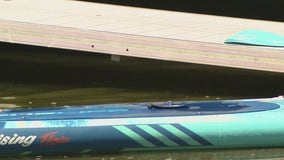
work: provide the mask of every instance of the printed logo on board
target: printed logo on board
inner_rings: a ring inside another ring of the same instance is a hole
[[[14,133],[11,137],[11,135],[0,134],[0,146],[13,145],[19,145],[23,147],[27,147],[34,143],[37,137],[36,135],[26,135],[28,136],[19,135],[18,133]],[[46,133],[40,137],[40,145],[48,146],[52,146],[66,143],[70,141],[70,138],[65,136],[57,136],[55,135],[59,132],[56,131],[52,132]]]
[[[57,131],[52,131],[54,132],[50,132],[45,134],[41,136],[40,141],[40,145],[48,146],[52,146],[60,144],[62,144],[66,143],[70,141],[70,138],[65,136],[56,137],[57,132],[58,133]]]
[[[34,135],[23,136],[19,135],[16,133],[14,133],[13,136],[9,136],[4,134],[0,134],[0,144],[1,146],[10,145],[21,145],[23,147],[27,147],[31,145],[35,140],[38,137]]]

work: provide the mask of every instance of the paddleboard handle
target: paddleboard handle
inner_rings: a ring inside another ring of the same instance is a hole
[[[151,104],[149,104],[148,107],[150,109],[174,109],[185,108],[189,108],[189,106],[187,105],[175,103],[171,101],[169,101],[165,103]]]

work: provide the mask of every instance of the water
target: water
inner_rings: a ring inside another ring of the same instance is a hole
[[[0,43],[0,107],[38,107],[68,105],[132,102],[160,101],[177,100],[202,100],[252,98],[269,97],[283,95],[284,89],[284,74],[255,71],[180,63],[152,60],[124,57],[121,58],[121,62],[116,62],[110,61],[109,55],[45,48]],[[104,160],[137,159],[169,160],[186,159],[255,159],[279,159],[284,158],[284,149],[280,148],[271,148],[269,149],[216,150],[210,151],[176,151],[158,152],[128,153],[109,155],[68,155],[28,157],[3,157],[3,159],[29,159],[38,160],[50,159],[54,160],[73,159],[83,160],[100,159]]]
[[[53,156],[45,157],[47,156],[27,157],[15,157],[9,158],[15,160],[23,160],[21,159],[30,160],[247,160],[251,159],[266,160],[282,160],[284,156],[284,149],[273,148],[271,149],[257,149],[235,150],[227,150],[205,151],[180,151],[158,152],[154,152],[132,153],[127,153],[112,155],[73,155],[69,156],[63,155],[57,156]]]

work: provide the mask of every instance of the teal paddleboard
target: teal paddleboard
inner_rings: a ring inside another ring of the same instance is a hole
[[[269,32],[265,31],[257,30],[246,30],[241,32],[240,32],[225,40],[225,43],[235,44],[254,45],[262,46],[275,47],[284,47],[284,36]]]
[[[109,152],[114,153],[128,151],[140,151],[149,150],[153,151],[162,150],[210,149],[227,148],[244,148],[267,147],[284,147],[284,98],[282,96],[273,98],[255,99],[231,100],[205,101],[188,101],[150,102],[130,104],[110,104],[75,106],[66,106],[45,108],[13,109],[4,109],[0,110],[0,155],[36,155],[88,153],[104,153]]]

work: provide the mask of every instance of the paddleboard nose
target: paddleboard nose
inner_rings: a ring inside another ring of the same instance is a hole
[[[260,30],[246,30],[240,32],[225,40],[224,43],[233,44],[253,45],[259,46],[276,47],[284,47],[284,36],[269,32]]]

